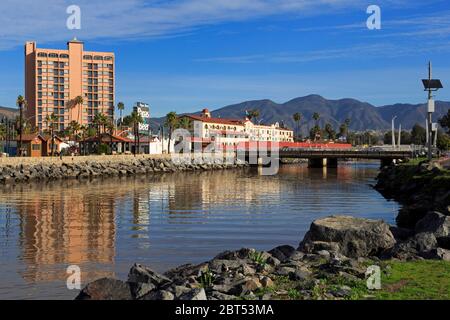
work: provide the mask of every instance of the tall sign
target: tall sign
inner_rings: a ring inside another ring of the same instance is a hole
[[[142,118],[143,122],[139,123],[139,133],[142,134],[149,135],[150,133],[150,108],[148,104],[140,102],[137,102],[134,107],[133,110],[137,112]]]

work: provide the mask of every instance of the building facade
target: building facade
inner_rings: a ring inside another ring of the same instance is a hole
[[[25,119],[40,131],[48,129],[49,125],[46,120],[47,116],[53,114],[57,116],[57,120],[53,127],[58,131],[64,130],[71,121],[76,121],[81,125],[91,125],[96,113],[102,113],[113,118],[115,101],[115,57],[113,52],[98,52],[84,51],[84,43],[75,39],[68,42],[66,50],[48,49],[37,48],[36,42],[25,42],[25,97],[27,104],[25,111]],[[75,104],[76,97],[83,97],[83,104]]]
[[[198,139],[204,142],[214,142],[222,146],[237,146],[241,143],[256,141],[261,142],[293,142],[293,131],[282,126],[278,123],[270,125],[257,125],[247,118],[242,120],[236,119],[213,118],[208,110],[204,109],[201,115],[189,115],[183,116],[191,119],[191,129],[194,140]]]

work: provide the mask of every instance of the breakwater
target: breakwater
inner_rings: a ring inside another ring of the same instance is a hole
[[[165,172],[190,171],[222,170],[247,166],[247,164],[237,159],[211,157],[206,155],[205,156],[188,159],[177,159],[173,160],[169,155],[140,155],[136,156],[99,156],[77,157],[51,158],[0,158],[0,184],[12,184],[37,181],[57,180],[68,179],[86,179],[94,177],[106,177],[129,176],[140,174],[147,174]]]

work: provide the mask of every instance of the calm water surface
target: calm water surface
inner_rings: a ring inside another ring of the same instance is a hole
[[[81,267],[83,284],[97,278],[107,276],[125,279],[130,266],[135,262],[145,263],[159,272],[184,263],[198,263],[209,259],[224,250],[251,247],[261,250],[268,250],[278,245],[289,244],[296,247],[313,219],[332,214],[341,214],[380,219],[393,223],[399,207],[397,203],[387,201],[371,187],[378,170],[378,163],[343,164],[337,169],[310,169],[302,165],[284,165],[277,176],[261,176],[256,169],[242,169],[233,171],[181,173],[135,178],[111,179],[86,182],[71,181],[0,187],[0,299],[73,299],[77,293],[66,288],[66,267],[75,264]]]

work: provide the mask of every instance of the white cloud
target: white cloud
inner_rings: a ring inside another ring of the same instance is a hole
[[[66,40],[75,35],[84,40],[89,40],[102,38],[127,39],[157,37],[183,33],[205,25],[250,19],[273,15],[284,14],[298,15],[309,14],[321,14],[327,11],[350,7],[363,7],[364,0],[245,0],[174,0],[170,1],[150,0],[111,0],[107,1],[93,0],[20,0],[1,0],[0,5],[0,50],[22,45],[24,41],[32,39],[42,42],[50,42]],[[82,30],[74,32],[66,29],[66,8],[73,4],[80,6],[82,13]]]

